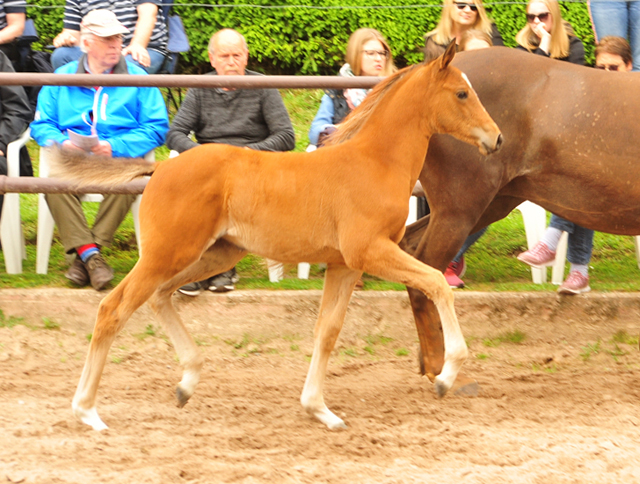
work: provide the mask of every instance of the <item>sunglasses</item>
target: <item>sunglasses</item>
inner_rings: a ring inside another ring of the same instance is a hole
[[[464,10],[467,6],[473,12],[477,12],[478,8],[475,4],[464,3],[460,3],[456,2],[454,3],[458,10]]]
[[[596,65],[595,67],[598,69],[610,71],[618,71],[620,67],[619,65],[607,65],[603,64],[601,65]]]
[[[526,16],[527,22],[532,23],[534,22],[536,18],[538,18],[540,22],[544,22],[549,19],[550,13],[551,12],[545,12],[537,15],[533,14],[526,14]]]

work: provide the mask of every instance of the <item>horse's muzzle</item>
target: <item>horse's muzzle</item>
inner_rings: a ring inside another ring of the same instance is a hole
[[[501,133],[499,133],[496,139],[492,142],[483,141],[481,151],[484,151],[486,155],[494,153],[500,149],[502,145],[503,141],[503,137]]]

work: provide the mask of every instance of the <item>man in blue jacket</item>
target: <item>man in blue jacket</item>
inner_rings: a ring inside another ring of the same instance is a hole
[[[39,95],[35,119],[31,125],[31,135],[42,148],[56,143],[70,149],[85,149],[94,153],[111,157],[140,157],[164,143],[169,124],[163,97],[157,88],[131,87],[102,87],[44,86]],[[65,276],[76,284],[83,286],[89,283],[97,290],[103,289],[113,278],[113,270],[106,263],[100,253],[100,247],[110,244],[114,234],[135,199],[136,195],[105,195],[92,228],[88,226],[79,198],[68,194],[46,195],[47,202],[60,233],[65,252],[78,254]],[[147,75],[143,69],[127,62],[122,56],[122,37],[128,30],[109,10],[94,10],[85,16],[81,24],[80,46],[85,55],[55,71],[61,74],[124,74]]]

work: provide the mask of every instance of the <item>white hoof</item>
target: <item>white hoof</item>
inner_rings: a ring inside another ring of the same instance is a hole
[[[108,427],[100,418],[95,407],[87,410],[82,409],[78,407],[74,407],[74,413],[76,417],[82,422],[92,427],[95,431],[100,431],[108,429]]]
[[[308,411],[311,415],[327,426],[331,430],[335,430],[346,429],[347,427],[343,420],[338,417],[327,408],[314,411],[310,409]]]

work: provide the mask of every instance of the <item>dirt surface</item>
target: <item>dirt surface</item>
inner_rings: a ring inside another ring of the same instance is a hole
[[[344,330],[330,364],[325,394],[327,405],[347,422],[348,430],[331,432],[307,416],[298,402],[308,365],[319,292],[238,292],[227,295],[204,294],[194,299],[175,295],[175,303],[207,359],[200,384],[186,408],[177,409],[173,393],[181,373],[172,348],[146,307],[139,311],[115,342],[99,389],[98,410],[110,429],[99,433],[73,420],[70,404],[83,364],[100,295],[84,290],[0,290],[0,307],[4,313],[0,343],[0,482],[51,483],[184,483],[192,482],[287,483],[633,483],[640,483],[640,359],[638,349],[640,322],[640,294],[592,294],[576,298],[559,298],[554,294],[457,293],[456,308],[472,354],[463,369],[481,384],[477,398],[452,394],[438,401],[430,382],[416,373],[417,338],[406,293],[361,292],[353,296]]]

